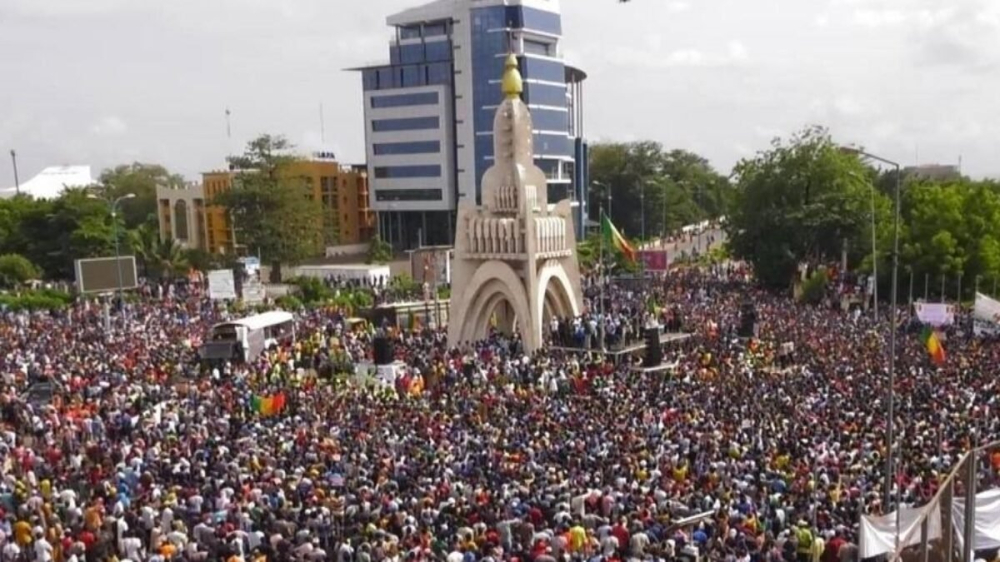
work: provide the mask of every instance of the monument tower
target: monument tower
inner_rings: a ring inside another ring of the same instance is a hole
[[[449,322],[449,346],[484,339],[495,318],[497,329],[509,334],[519,331],[528,354],[542,347],[543,328],[551,317],[570,317],[578,315],[583,305],[571,205],[567,198],[549,207],[545,173],[533,163],[532,116],[520,97],[523,87],[516,56],[512,54],[507,57],[501,86],[505,98],[496,111],[493,130],[495,161],[482,178],[482,207],[473,202],[461,202],[458,209]]]

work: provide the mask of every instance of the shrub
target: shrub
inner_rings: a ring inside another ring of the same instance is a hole
[[[289,311],[296,311],[301,310],[304,306],[302,301],[294,295],[286,295],[278,297],[275,301],[275,304],[280,308]]]
[[[815,272],[802,284],[801,291],[801,301],[810,304],[817,304],[821,302],[825,295],[827,285],[829,281],[826,271],[823,268]]]
[[[33,263],[23,256],[19,254],[5,254],[0,257],[0,285],[7,287],[16,287],[30,280],[38,278],[40,274],[39,270]]]

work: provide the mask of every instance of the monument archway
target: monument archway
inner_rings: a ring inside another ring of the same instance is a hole
[[[512,334],[517,328],[518,320],[531,317],[529,305],[518,276],[508,264],[500,261],[490,261],[481,265],[469,281],[461,297],[461,304],[464,314],[459,317],[452,317],[449,327],[449,336],[452,341],[459,342],[477,341],[485,338],[489,331],[492,316],[497,315],[497,328],[505,333]]]

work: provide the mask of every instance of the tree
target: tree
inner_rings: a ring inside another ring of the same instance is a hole
[[[389,244],[376,235],[370,242],[366,263],[371,264],[384,264],[390,262],[392,259],[392,250]]]
[[[0,286],[7,288],[11,288],[19,286],[27,281],[38,278],[40,273],[37,267],[22,255],[16,254],[5,254],[0,256]]]
[[[295,264],[318,253],[322,245],[321,208],[311,200],[311,190],[306,178],[296,176],[291,172],[296,159],[288,154],[292,146],[281,136],[262,135],[249,143],[243,155],[230,158],[230,166],[238,172],[234,179],[232,188],[218,196],[214,202],[226,208],[235,226],[238,242],[259,252],[263,260],[272,263],[272,279],[280,279],[282,263]]]
[[[165,167],[155,164],[136,163],[121,165],[102,171],[99,181],[106,196],[116,198],[132,192],[135,197],[122,202],[120,207],[124,226],[130,230],[143,224],[157,225],[156,207],[157,203],[156,188],[160,186],[177,188],[183,186],[184,181],[182,176],[170,173]]]
[[[681,150],[665,151],[659,143],[651,141],[629,143],[606,143],[594,145],[591,150],[591,177],[593,181],[588,203],[595,221],[600,209],[609,212],[608,196],[611,192],[610,215],[612,221],[630,237],[640,237],[644,217],[646,237],[655,237],[665,232],[669,234],[683,226],[722,214],[732,191],[726,179],[714,171],[705,159],[695,154]]]
[[[793,136],[788,143],[775,138],[770,149],[738,163],[734,171],[736,187],[726,226],[730,245],[735,257],[752,262],[759,281],[771,287],[788,287],[799,263],[819,264],[839,260],[846,240],[855,264],[871,245],[871,186],[868,170],[856,156],[840,152],[824,128],[811,127]],[[876,206],[877,224],[890,224],[884,201]],[[876,193],[876,199],[884,197]]]
[[[157,279],[171,280],[183,274],[190,265],[185,251],[182,246],[172,239],[160,237],[157,229],[148,224],[144,224],[129,232],[128,237],[129,244],[135,254],[137,259],[142,265],[142,269],[146,277]]]

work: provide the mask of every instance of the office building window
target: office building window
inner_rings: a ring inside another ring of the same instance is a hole
[[[521,25],[524,29],[533,30],[556,35],[561,35],[561,18],[560,14],[527,7],[521,7]]]
[[[438,23],[426,24],[424,27],[424,37],[431,37],[445,35],[447,34],[447,26],[445,22],[440,22]]]
[[[528,83],[525,88],[525,99],[529,104],[533,104],[557,107],[567,107],[567,90],[565,86],[558,86],[546,84]]]
[[[373,145],[373,151],[375,155],[402,155],[439,153],[441,150],[441,145],[440,141],[416,141],[414,142],[382,143],[377,143]]]
[[[535,130],[545,131],[568,132],[568,115],[566,111],[543,109],[536,108],[531,110],[532,123]]]
[[[373,96],[371,99],[371,108],[388,108],[409,106],[432,105],[439,103],[439,97],[438,92],[422,92],[424,93],[402,94],[395,95]]]
[[[376,193],[376,201],[381,202],[414,201],[437,201],[442,199],[443,191],[439,189],[404,189],[400,190],[378,190]]]
[[[445,41],[436,41],[425,43],[425,60],[428,62],[435,62],[452,60],[452,54],[453,50],[451,41],[443,40]]]
[[[414,64],[424,62],[424,46],[420,43],[409,45],[402,45],[399,47],[400,53],[400,62],[403,64]]]
[[[421,36],[420,29],[420,25],[413,25],[409,26],[403,26],[399,27],[399,35],[400,39],[409,39],[418,38]]]
[[[452,68],[452,64],[448,62],[438,63],[429,64],[427,68],[427,85],[451,85],[453,72]]]
[[[412,66],[405,66],[401,68],[401,87],[407,88],[421,86],[427,85],[424,79],[424,73],[419,66],[414,65]]]
[[[524,53],[546,56],[554,56],[555,52],[555,44],[529,39],[524,39],[523,46]]]
[[[440,128],[440,119],[436,116],[425,117],[372,120],[372,128],[374,132],[385,132],[415,130],[436,129]]]
[[[526,79],[542,80],[548,82],[565,83],[565,68],[562,62],[548,60],[529,57],[522,57],[521,64],[521,71]]]
[[[440,177],[441,173],[441,165],[406,165],[404,166],[386,166],[374,168],[375,177],[379,179],[427,178],[432,177]]]

